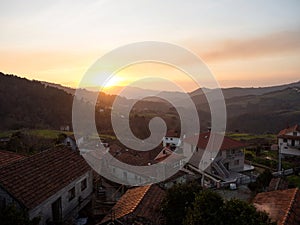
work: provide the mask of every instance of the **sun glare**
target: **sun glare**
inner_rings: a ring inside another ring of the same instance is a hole
[[[122,81],[124,80],[120,77],[118,76],[114,76],[112,77],[106,82],[104,87],[102,88],[106,90],[116,86],[120,86]]]

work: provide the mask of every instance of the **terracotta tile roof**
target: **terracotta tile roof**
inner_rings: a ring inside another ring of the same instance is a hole
[[[210,132],[207,132],[196,135],[192,137],[188,137],[183,140],[183,142],[193,144],[197,144],[197,147],[201,149],[205,149],[207,145],[210,138]],[[225,136],[222,143],[220,150],[225,150],[242,148],[246,146],[246,144],[244,143],[233,139]],[[219,138],[222,137],[216,134],[215,137],[215,138]],[[197,143],[197,139],[198,137],[198,141]]]
[[[90,170],[90,168],[84,159],[77,152],[71,151],[65,147],[56,147],[56,148],[45,151],[9,164],[6,166],[0,168],[0,185],[25,207],[31,209],[37,206],[48,198],[67,185],[78,178],[85,173]]]
[[[172,163],[179,162],[179,161],[184,159],[186,158],[182,155],[176,153],[169,149],[170,148],[164,147],[159,154],[155,157],[154,161],[156,162],[160,162],[164,160],[167,163]]]
[[[143,186],[130,189],[126,191],[126,192],[120,199],[112,209],[113,218],[117,219],[121,219],[126,216],[135,217],[140,217],[145,218],[151,221],[158,218],[157,217],[158,210],[163,199],[165,195],[164,191],[156,185],[146,185],[148,186]],[[104,224],[111,220],[111,214],[107,214],[104,218],[99,224]]]
[[[166,134],[166,137],[174,137],[179,138],[180,136],[180,132],[179,132],[175,130],[168,130]]]
[[[122,162],[132,165],[139,166],[145,166],[149,164],[147,163],[152,163],[154,159],[158,154],[161,150],[161,148],[157,148],[149,151],[134,151],[136,150],[122,148],[122,147],[115,144],[111,146],[110,145],[109,153],[114,157]]]
[[[289,127],[280,131],[278,135],[279,136],[286,135],[288,133],[297,131],[300,132],[300,126],[296,124],[297,125],[295,125],[291,127]]]
[[[253,201],[253,203],[258,210],[264,211],[268,213],[271,219],[279,225],[300,225],[300,193],[298,188],[293,189],[281,190],[266,192],[257,194]]]
[[[279,135],[276,137],[280,138],[284,138],[292,140],[300,140],[300,136],[296,136],[288,135],[282,134],[284,135]]]
[[[26,158],[26,156],[24,155],[18,154],[14,152],[6,151],[2,151],[1,149],[0,154],[0,167],[4,166],[11,163],[15,161],[17,161],[21,159]]]

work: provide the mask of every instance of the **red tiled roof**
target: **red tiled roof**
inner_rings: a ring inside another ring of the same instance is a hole
[[[126,191],[126,192],[120,199],[112,209],[112,214],[115,219],[120,219],[123,217],[132,215],[134,217],[142,217],[147,219],[151,221],[157,219],[157,211],[164,197],[165,193],[163,190],[156,185],[146,185],[148,186],[143,186],[130,189]],[[109,214],[104,217],[104,219],[99,223],[102,224],[106,223],[111,220],[111,215]]]
[[[201,149],[205,149],[207,145],[210,138],[210,132],[206,132],[198,135],[192,136],[194,137],[189,137],[183,140],[183,142],[193,144],[197,144],[197,147]],[[246,144],[242,142],[232,139],[228,137],[224,136],[224,137],[220,150],[225,150],[242,148],[246,146]],[[221,136],[217,134],[215,134],[215,138],[220,138]],[[198,142],[197,142],[197,138],[198,138]]]
[[[24,155],[18,154],[14,152],[6,151],[1,150],[0,153],[0,167],[4,166],[11,163],[15,161],[17,161],[21,159],[26,158],[26,156]]]
[[[83,158],[77,152],[71,151],[67,148],[63,147],[56,147],[55,149],[51,149],[9,164],[6,166],[0,168],[0,185],[22,204],[27,208],[31,209],[37,206],[51,196],[84,174],[91,169]]]
[[[253,203],[258,210],[267,212],[272,220],[272,221],[277,222],[278,225],[296,225],[300,224],[300,193],[298,188],[293,189],[281,190],[266,192],[257,194],[253,201]]]
[[[154,161],[157,162],[165,161],[166,163],[179,162],[179,161],[184,159],[185,157],[182,155],[176,153],[169,149],[170,148],[164,147],[160,153],[155,157]]]
[[[147,163],[152,163],[154,159],[161,150],[162,149],[158,148],[148,151],[137,151],[130,149],[125,149],[115,144],[111,146],[110,145],[109,153],[114,157],[122,162],[132,165],[137,166],[146,166],[149,164]]]
[[[300,136],[285,135],[283,134],[284,135],[279,135],[276,137],[280,138],[284,138],[292,140],[300,140]]]
[[[180,137],[180,133],[178,131],[172,130],[168,130],[166,134],[166,137],[174,137],[179,138]]]
[[[291,127],[289,127],[280,131],[278,135],[279,136],[286,135],[288,133],[297,131],[300,132],[300,126],[296,124],[297,125],[295,125]]]

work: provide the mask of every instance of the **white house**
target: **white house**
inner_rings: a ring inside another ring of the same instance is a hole
[[[181,145],[181,142],[180,135],[177,131],[171,130],[169,131],[168,131],[166,135],[163,139],[163,147],[170,147],[172,149],[174,148],[175,149]]]
[[[93,189],[93,183],[92,170],[78,152],[74,152],[67,148],[57,147],[26,158],[15,161],[0,167],[0,191],[1,207],[5,207],[13,203],[18,208],[26,211],[30,219],[38,217],[41,225],[47,224],[49,222],[60,223],[67,219],[76,217],[79,210],[83,208],[91,200],[91,196]]]
[[[142,185],[155,182],[157,178],[162,179],[177,172],[184,164],[185,157],[170,150],[169,148],[165,147],[161,150],[156,149],[149,151],[139,151],[139,152],[129,149],[124,149],[116,145],[111,145],[109,151],[110,152],[105,154],[111,154],[115,158],[125,164],[121,164],[116,161],[106,161],[106,157],[102,157],[102,161],[103,167],[100,169],[104,170],[114,178],[116,179],[115,182],[121,182],[126,184],[130,184],[134,183],[138,185]],[[150,170],[146,167],[159,162],[163,162],[154,170]],[[134,167],[132,168],[127,166],[127,164],[133,166],[139,166],[138,169]]]
[[[222,144],[219,151],[216,149],[216,157],[211,157],[209,162],[203,161],[202,157],[207,146],[210,138],[210,132],[206,132],[192,137],[185,138],[183,141],[183,148],[185,152],[189,151],[193,154],[188,163],[194,168],[200,169],[201,162],[207,165],[205,171],[201,171],[209,177],[207,178],[212,178],[212,180],[217,181],[213,177],[225,182],[233,181],[239,183],[245,183],[250,181],[248,177],[240,173],[254,169],[254,167],[249,165],[245,164],[244,160],[245,156],[243,150],[245,144],[225,136]]]
[[[289,127],[280,131],[277,137],[278,139],[278,144],[280,153],[285,155],[289,155],[300,156],[300,129],[299,125],[295,125],[291,127]]]

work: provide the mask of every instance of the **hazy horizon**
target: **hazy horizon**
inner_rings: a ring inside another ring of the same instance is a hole
[[[32,0],[25,3],[15,0],[0,2],[1,21],[0,26],[2,32],[0,46],[2,53],[0,57],[0,66],[3,73],[14,74],[28,78],[61,84],[65,86],[76,87],[87,70],[98,58],[118,47],[135,42],[151,40],[172,43],[183,47],[191,51],[204,61],[222,87],[251,87],[270,86],[299,81],[300,66],[299,62],[300,54],[300,1],[241,1],[221,0],[213,2],[207,0],[184,3],[177,1],[158,2],[154,1],[128,1],[116,2],[91,0],[87,1],[45,1],[41,2]],[[122,78],[115,78],[109,85],[125,86],[144,73],[160,75],[165,74],[171,79],[178,82],[189,91],[198,88],[188,80],[176,75],[173,69],[155,65],[135,66],[121,71]],[[158,89],[168,89],[158,83],[149,85]]]

